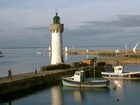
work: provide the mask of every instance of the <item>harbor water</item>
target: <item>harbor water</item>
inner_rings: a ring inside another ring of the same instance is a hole
[[[139,101],[140,93],[139,95],[140,80],[111,80],[111,85],[107,88],[99,88],[91,89],[83,88],[81,89],[77,88],[73,88],[63,87],[60,83],[54,86],[48,87],[45,88],[32,93],[25,96],[19,97],[15,99],[9,100],[7,100],[7,102],[0,103],[0,104],[5,105],[32,105],[30,104],[37,105],[104,105],[139,105]],[[35,68],[39,70],[41,66],[44,66],[50,64],[50,60],[51,56],[47,50],[46,48],[26,48],[22,49],[2,49],[2,50],[4,57],[0,57],[0,77],[3,77],[8,75],[8,69],[11,68],[12,70],[12,75],[17,74],[29,72],[34,72]],[[96,57],[92,55],[65,55],[64,58],[65,62],[68,63],[79,61],[83,59]],[[140,71],[140,65],[130,64],[132,65],[124,65],[125,70],[128,71]],[[42,53],[41,54],[37,54],[38,50],[39,52],[41,49]]]

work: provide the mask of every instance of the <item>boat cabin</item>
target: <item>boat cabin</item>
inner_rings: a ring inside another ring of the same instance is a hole
[[[73,77],[74,81],[83,82],[84,82],[84,71],[82,70],[78,71],[76,71]]]
[[[123,73],[123,66],[115,66],[114,69],[114,73]]]

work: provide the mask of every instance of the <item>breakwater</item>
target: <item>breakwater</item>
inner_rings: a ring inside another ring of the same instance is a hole
[[[109,56],[116,56],[129,57],[140,58],[140,51],[137,51],[137,53],[132,52],[134,51],[128,50],[127,52],[124,50],[117,50],[119,51],[113,50],[91,50],[85,49],[87,50],[68,50],[67,53],[70,54],[76,54],[74,55],[79,54],[83,55],[81,54],[85,55],[86,54],[91,55],[89,54],[94,55]]]
[[[140,64],[140,59],[132,58],[117,58],[119,59],[113,58],[115,59],[111,58],[113,59],[98,59],[97,62],[105,62],[107,64],[112,64],[112,65],[116,64],[116,63],[118,60],[120,64]]]
[[[116,52],[112,50],[70,50],[66,53],[70,54],[79,55],[94,55],[103,57],[97,60],[99,62],[106,62],[108,64],[113,64],[117,61],[118,61],[122,64],[140,64],[140,51],[137,51],[137,53],[133,53],[133,52],[129,50],[126,52],[123,50],[118,51],[120,52]]]
[[[33,91],[31,90],[36,89],[42,86],[47,87],[45,86],[50,86],[51,84],[55,84],[59,82],[62,76],[64,76],[73,75],[76,69],[77,71],[77,68],[76,68],[74,69],[64,70],[44,71],[40,71],[36,73],[34,72],[22,74],[14,75],[13,74],[12,79],[8,79],[8,77],[6,77],[0,78],[0,101],[2,100],[6,100],[11,97],[17,97],[15,96],[19,97],[16,95],[24,95],[22,94],[27,92],[25,91]]]

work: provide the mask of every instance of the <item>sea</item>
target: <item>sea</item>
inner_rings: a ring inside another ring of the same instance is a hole
[[[29,94],[4,102],[0,103],[0,105],[140,105],[140,101],[139,100],[140,96],[139,92],[140,88],[140,80],[110,80],[110,86],[107,88],[96,88],[92,89],[84,88],[73,88],[63,87],[61,83],[59,84],[48,87],[41,89]],[[10,68],[12,71],[12,75],[20,74],[21,73],[34,72],[35,69],[40,70],[41,67],[50,64],[51,60],[51,55],[48,51],[48,48],[5,48],[1,49],[1,53],[2,52],[4,57],[0,57],[0,77],[4,77],[8,75],[8,69]],[[83,59],[91,58],[95,57],[99,58],[102,56],[90,55],[72,55],[64,54],[64,59],[65,63],[70,63],[79,61]],[[73,49],[103,50],[109,49],[111,50],[115,50],[116,48],[108,46],[106,47],[95,47],[90,46],[86,47],[82,47],[72,47],[67,49]],[[124,65],[124,69],[127,71],[140,71],[140,65],[136,64],[130,64],[128,65]],[[36,53],[41,50],[41,54]]]

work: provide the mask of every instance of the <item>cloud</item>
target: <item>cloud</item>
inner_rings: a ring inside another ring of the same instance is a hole
[[[73,36],[78,36],[76,35],[83,37],[81,36],[85,37],[89,37],[99,35],[105,34],[109,34],[123,31],[121,29],[117,29],[103,28],[105,29],[101,28],[103,29],[99,28],[101,29],[97,28],[99,29],[80,29],[70,30],[66,30],[65,33],[67,34],[71,34]]]
[[[105,26],[110,27],[120,27],[118,28],[122,27],[120,28],[125,27],[140,27],[140,15],[123,15],[119,16],[116,20],[106,21],[89,21],[85,22],[86,24],[102,27],[107,27]]]
[[[27,7],[31,6],[40,0],[11,0],[13,1],[5,0],[0,0],[0,8],[17,8],[21,7],[19,8],[23,7]]]
[[[5,30],[4,29],[0,29],[0,32],[5,32]]]
[[[119,27],[140,27],[140,15],[121,15],[123,16],[119,16],[121,17],[116,21],[113,22],[113,21],[110,23]]]
[[[105,21],[87,21],[83,22],[83,24],[78,27],[74,29],[65,29],[64,32],[64,40],[65,44],[85,45],[121,45],[121,46],[127,43],[129,44],[133,43],[137,41],[139,41],[140,25],[140,15],[120,15],[122,16],[118,16],[115,20]]]
[[[49,29],[49,27],[45,26],[41,26],[39,27],[28,27],[24,28],[27,30],[38,31],[48,31]]]
[[[74,30],[67,29],[66,31],[67,35],[68,33],[72,35],[87,36],[85,37],[89,36],[104,35],[118,33],[124,32],[124,34],[126,30],[132,28],[130,31],[133,31],[134,28],[136,32],[138,30],[140,29],[140,15],[122,15],[120,16],[115,20],[105,21],[88,21],[82,22],[84,23],[77,28],[78,29],[72,29]]]

